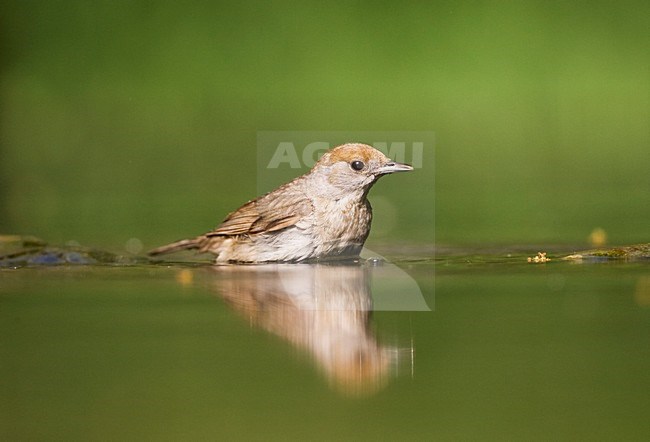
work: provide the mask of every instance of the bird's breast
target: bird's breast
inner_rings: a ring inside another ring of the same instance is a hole
[[[372,213],[370,205],[367,200],[357,201],[349,201],[341,200],[335,201],[332,200],[314,204],[321,209],[315,211],[314,223],[315,233],[325,241],[330,241],[363,243],[368,235],[370,228]]]

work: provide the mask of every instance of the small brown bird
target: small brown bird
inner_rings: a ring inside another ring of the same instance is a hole
[[[216,255],[216,263],[237,262],[255,263],[266,262],[299,261],[340,256],[358,256],[370,231],[372,211],[367,195],[370,188],[383,175],[395,172],[413,170],[410,165],[394,162],[379,151],[370,146],[362,144],[346,144],[334,148],[324,154],[310,171],[273,191],[248,202],[232,213],[214,230],[196,238],[183,240],[149,251],[151,256],[188,249],[197,249],[202,253],[208,252]]]

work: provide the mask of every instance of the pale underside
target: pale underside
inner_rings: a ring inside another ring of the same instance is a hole
[[[369,233],[372,215],[370,205],[364,194],[355,193],[336,199],[318,196],[306,197],[298,180],[283,186],[281,193],[275,192],[274,198],[270,198],[266,195],[250,202],[231,214],[215,230],[196,239],[200,251],[215,254],[217,263],[234,262],[302,261],[307,259],[358,255]]]

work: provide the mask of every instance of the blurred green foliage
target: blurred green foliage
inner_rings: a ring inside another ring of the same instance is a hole
[[[241,203],[255,196],[257,130],[431,130],[436,132],[435,175],[431,151],[425,168],[413,174],[383,179],[370,194],[394,203],[399,221],[369,240],[433,241],[433,206],[435,202],[436,242],[583,242],[594,227],[603,227],[613,243],[646,241],[650,209],[650,111],[649,2],[434,2],[411,5],[392,2],[159,2],[139,1],[5,1],[0,8],[0,106],[0,231],[36,235],[53,242],[73,241],[118,249],[131,237],[141,238],[146,247],[207,231]],[[383,213],[376,211],[376,224],[381,227]]]

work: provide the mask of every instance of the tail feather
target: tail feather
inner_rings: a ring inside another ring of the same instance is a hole
[[[199,248],[199,242],[197,237],[193,239],[188,239],[182,240],[166,245],[156,248],[148,252],[148,256],[153,256],[170,253],[177,252],[177,251],[195,249]]]

